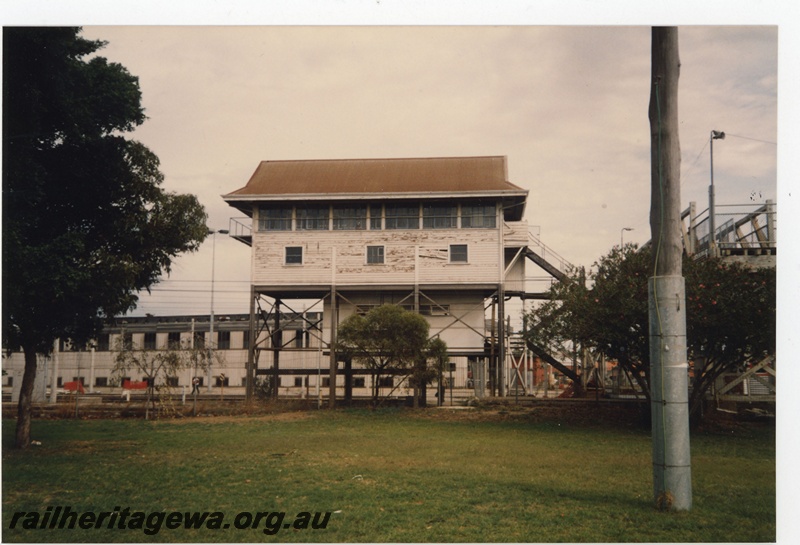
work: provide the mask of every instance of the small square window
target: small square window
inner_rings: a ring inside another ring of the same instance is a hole
[[[450,263],[468,263],[468,246],[465,244],[454,244],[450,246]]]
[[[367,264],[384,264],[384,246],[380,246],[367,246]]]
[[[299,246],[294,247],[285,247],[285,264],[290,265],[303,263],[303,248]]]

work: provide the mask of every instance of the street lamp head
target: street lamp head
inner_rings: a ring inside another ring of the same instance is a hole
[[[712,130],[711,132],[711,136],[712,140],[715,139],[725,139],[725,133],[721,131]]]
[[[634,229],[630,227],[622,227],[620,233],[620,247],[621,249],[624,245],[624,238],[623,236],[625,231],[633,231]]]

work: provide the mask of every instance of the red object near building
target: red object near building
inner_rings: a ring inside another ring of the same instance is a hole
[[[63,385],[63,390],[70,392],[79,392],[83,395],[85,393],[83,385],[80,381],[73,381],[69,382],[65,382]]]

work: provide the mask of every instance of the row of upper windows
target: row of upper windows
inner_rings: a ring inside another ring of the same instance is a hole
[[[190,332],[184,336],[178,331],[165,333],[161,345],[157,344],[157,332],[147,332],[139,334],[139,338],[134,344],[134,335],[130,332],[123,333],[121,340],[126,350],[134,348],[148,350],[165,349],[169,347],[186,347],[192,337]],[[118,344],[120,339],[118,334],[116,341],[112,341],[112,335],[102,332],[92,344],[96,351],[114,351],[120,348]],[[235,348],[231,343],[231,331],[215,331],[217,339],[216,349],[228,349]],[[195,331],[192,345],[196,348],[205,347],[207,332]],[[249,347],[249,330],[243,330],[241,338],[241,348],[245,349]],[[79,350],[79,348],[67,346],[65,342],[61,341],[60,351],[71,350]]]
[[[458,205],[426,204],[404,204],[400,205],[382,204],[358,205],[345,204],[337,205],[260,206],[258,213],[258,231],[327,230],[369,230],[487,228],[495,228],[497,224],[497,212],[495,204],[462,204]]]
[[[195,348],[205,348],[209,331],[195,331],[192,343],[192,333],[170,332],[165,333],[159,344],[157,340],[157,332],[147,332],[138,335],[135,343],[133,333],[127,332],[122,335],[123,346],[127,349],[159,350],[171,347],[178,347],[187,348],[191,346]],[[232,342],[231,331],[220,330],[214,332],[217,339],[214,348],[218,350],[239,349],[249,349],[249,330],[242,330],[237,342]],[[283,342],[287,338],[296,347],[309,347],[311,336],[308,330],[299,329],[279,330]],[[119,336],[115,336],[118,340],[112,342],[112,334],[102,333],[89,345],[97,351],[115,351],[119,349]],[[60,351],[81,351],[80,347],[73,346],[62,340],[60,344]]]
[[[381,245],[368,245],[365,249],[365,263],[369,265],[376,265],[385,264],[385,246]],[[451,244],[449,247],[449,263],[468,263],[469,253],[467,244]],[[284,257],[285,255],[284,265],[304,265],[303,255],[304,251],[304,246],[286,246]]]

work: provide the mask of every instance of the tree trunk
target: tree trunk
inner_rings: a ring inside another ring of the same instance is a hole
[[[373,377],[373,393],[372,408],[375,409],[377,408],[380,395],[379,390],[380,378],[381,376],[379,371]]]
[[[148,383],[147,392],[147,397],[145,405],[145,420],[149,420],[150,404],[151,404],[152,394],[152,388]]]
[[[15,441],[15,448],[21,449],[25,449],[30,445],[31,411],[32,398],[37,369],[37,355],[35,349],[30,346],[23,346],[25,365],[18,406],[18,411]]]

